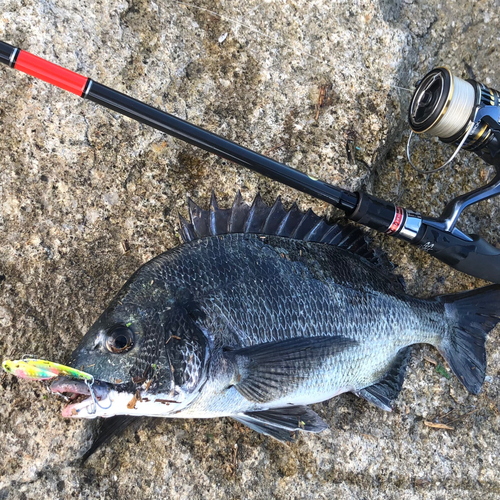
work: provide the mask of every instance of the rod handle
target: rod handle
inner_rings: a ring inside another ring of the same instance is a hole
[[[478,235],[469,235],[472,241],[466,241],[447,232],[433,227],[425,225],[425,229],[422,237],[418,243],[418,247],[455,269],[459,271],[491,282],[500,284],[500,249],[490,244]]]

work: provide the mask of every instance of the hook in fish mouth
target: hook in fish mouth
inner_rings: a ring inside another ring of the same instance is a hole
[[[62,411],[62,417],[78,417],[80,412],[85,409],[88,414],[92,414],[96,412],[96,405],[104,409],[108,409],[113,402],[109,401],[108,408],[101,406],[99,402],[107,399],[110,392],[110,388],[108,384],[97,381],[87,381],[77,380],[66,377],[60,377],[51,384],[50,388],[51,392],[59,394],[66,395],[72,403],[65,406]]]
[[[68,418],[76,418],[93,419],[99,417],[107,418],[118,415],[153,416],[162,416],[176,414],[186,401],[178,400],[169,393],[148,393],[146,389],[141,390],[126,384],[118,385],[94,379],[85,381],[67,377],[59,377],[50,385],[50,391],[63,396],[65,400],[69,402],[62,410],[62,416]]]

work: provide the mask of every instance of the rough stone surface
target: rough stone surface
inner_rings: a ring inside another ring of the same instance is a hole
[[[445,63],[460,77],[475,76],[492,87],[500,88],[500,60],[497,53],[500,3],[496,0],[479,2],[426,0],[200,1],[193,4],[163,0],[103,0],[89,1],[1,0],[0,38],[157,106],[325,180],[352,190],[361,188],[425,213],[438,215],[447,199],[484,183],[493,171],[466,152],[451,168],[429,177],[409,169],[403,154],[408,133],[405,119],[410,93],[404,91],[431,68]],[[498,499],[500,354],[497,328],[488,341],[488,381],[479,397],[468,395],[455,378],[447,379],[436,370],[439,354],[426,346],[414,350],[404,388],[393,413],[386,413],[347,394],[314,407],[332,428],[322,434],[305,436],[289,447],[260,436],[229,419],[198,421],[150,421],[115,440],[82,467],[77,460],[89,444],[96,427],[93,423],[64,420],[60,415],[61,403],[41,384],[24,382],[5,375],[1,380],[0,421],[0,499],[228,498],[263,499],[273,498]],[[0,347],[3,359],[28,354],[63,362],[120,286],[141,263],[179,243],[177,211],[186,212],[186,195],[206,204],[213,188],[227,204],[239,188],[248,201],[259,189],[268,203],[277,195],[331,217],[334,211],[328,206],[3,66],[0,70]],[[454,271],[405,243],[378,237],[406,279],[410,293],[425,296],[474,288],[483,283]],[[479,233],[498,245],[499,200],[490,201],[470,209],[461,220],[462,230]],[[426,167],[437,167],[449,151],[434,142],[419,142],[415,157]],[[451,411],[452,431],[424,426]],[[358,162],[350,164],[344,147],[348,138],[356,140]],[[131,250],[124,255],[121,241],[128,240]]]

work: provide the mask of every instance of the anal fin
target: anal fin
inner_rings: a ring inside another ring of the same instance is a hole
[[[387,411],[392,411],[393,402],[398,396],[401,390],[404,380],[407,366],[411,351],[411,347],[406,347],[398,352],[384,377],[377,383],[355,392],[358,397],[361,397],[374,404],[380,408]]]
[[[280,441],[285,442],[295,441],[295,431],[303,431],[317,433],[322,431],[328,428],[327,424],[312,410],[304,406],[292,406],[288,407],[252,412],[232,417],[255,431],[272,437]]]

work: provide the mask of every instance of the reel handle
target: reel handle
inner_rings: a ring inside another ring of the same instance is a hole
[[[470,241],[467,241],[448,232],[428,225],[424,225],[425,229],[422,236],[416,245],[421,249],[450,266],[459,271],[485,280],[500,284],[500,249],[493,246],[477,235],[469,235]]]

